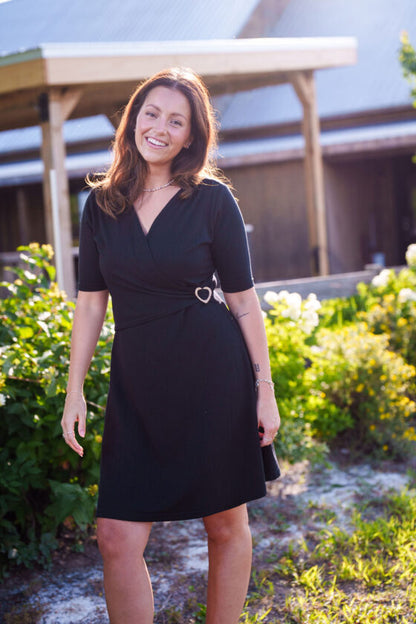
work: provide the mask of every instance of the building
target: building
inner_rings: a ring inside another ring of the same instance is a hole
[[[317,96],[321,125],[329,267],[331,273],[359,270],[373,260],[400,265],[407,243],[416,241],[416,170],[410,158],[416,150],[416,111],[412,108],[409,89],[402,76],[398,59],[401,30],[408,30],[411,38],[416,39],[416,6],[412,0],[401,0],[393,6],[389,0],[364,0],[360,3],[343,0],[208,0],[181,0],[175,3],[159,0],[149,3],[138,0],[125,1],[121,13],[116,1],[76,0],[52,11],[50,3],[10,0],[0,6],[0,38],[4,53],[35,47],[41,43],[72,42],[185,40],[198,38],[355,36],[358,40],[358,65],[317,73]],[[221,96],[214,101],[222,122],[219,163],[234,185],[245,219],[251,225],[250,242],[256,281],[307,276],[318,270],[317,249],[310,245],[303,169],[304,143],[301,132],[302,109],[291,85],[281,85]],[[17,245],[46,238],[42,192],[41,135],[39,126],[0,132],[0,254],[4,261],[9,262]],[[115,128],[103,114],[87,118],[67,121],[65,127],[74,247],[76,251],[79,210],[85,195],[84,175],[88,171],[105,167],[110,160],[109,145]]]

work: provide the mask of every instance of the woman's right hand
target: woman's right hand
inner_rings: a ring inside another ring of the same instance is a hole
[[[63,432],[63,437],[67,445],[71,447],[80,457],[83,457],[84,449],[78,442],[75,436],[75,423],[78,423],[78,433],[82,438],[85,437],[86,427],[86,404],[84,396],[81,392],[69,392],[66,397],[63,416],[61,420],[61,424]]]

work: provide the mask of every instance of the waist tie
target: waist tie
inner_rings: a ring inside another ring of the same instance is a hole
[[[210,285],[202,284],[198,286],[193,286],[176,290],[152,290],[143,287],[132,292],[126,301],[124,294],[120,298],[118,291],[112,292],[115,329],[119,331],[154,321],[179,311],[193,305],[213,305],[214,302],[223,304],[221,296],[217,293],[215,280],[210,280]]]

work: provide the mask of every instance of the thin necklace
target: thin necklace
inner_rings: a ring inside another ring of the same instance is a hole
[[[174,179],[173,178],[170,180],[165,184],[158,187],[152,188],[143,188],[142,191],[145,192],[154,192],[165,188],[169,186],[173,183]]]

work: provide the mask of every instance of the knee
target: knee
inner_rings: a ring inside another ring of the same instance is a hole
[[[105,520],[103,520],[97,523],[97,541],[100,552],[104,560],[109,559],[113,559],[117,557],[122,549],[122,539],[120,535],[118,535],[119,532],[112,527],[112,523]]]
[[[147,543],[149,531],[146,526],[141,532],[136,525],[132,531],[131,525],[120,521],[110,519],[100,518],[97,523],[97,539],[100,552],[105,561],[121,559],[132,556],[142,556]]]
[[[205,526],[208,538],[208,540],[219,545],[229,543],[233,541],[239,541],[247,539],[251,540],[251,534],[247,518],[243,517],[236,520],[225,517],[214,518],[208,521],[205,521]]]

